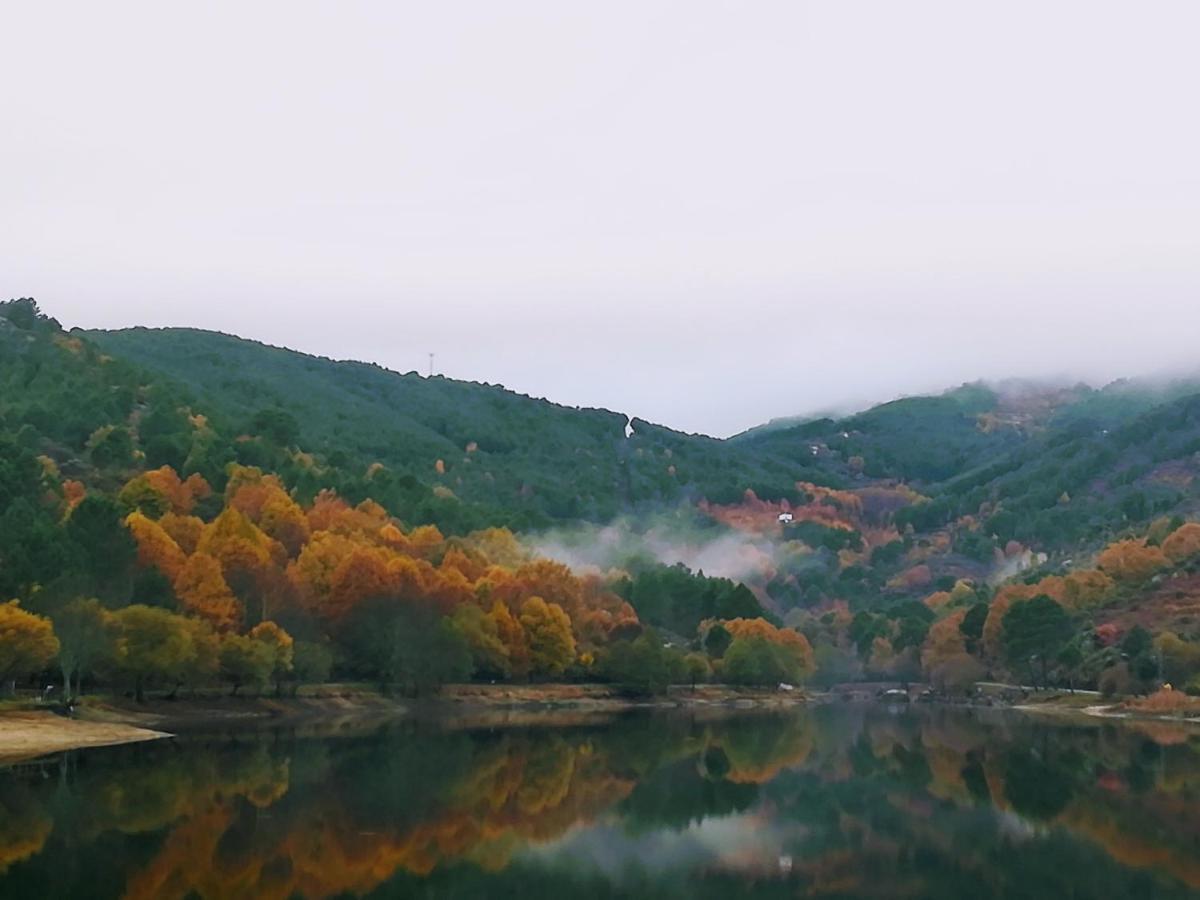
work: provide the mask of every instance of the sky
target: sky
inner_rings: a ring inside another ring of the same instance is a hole
[[[0,296],[32,296],[68,327],[187,326],[215,329],[323,355],[425,372],[432,351],[437,371],[575,405],[611,408],[686,430],[724,436],[774,417],[858,406],[982,378],[1047,376],[1103,380],[1194,367],[1200,324],[1200,53],[1200,5],[1191,0],[1005,0],[828,0],[824,2],[390,2],[114,3],[6,3],[0,14]]]

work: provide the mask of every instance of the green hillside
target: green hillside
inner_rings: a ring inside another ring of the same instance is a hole
[[[287,440],[344,470],[361,471],[381,462],[395,477],[450,493],[467,505],[483,507],[480,520],[526,528],[561,520],[606,521],[623,512],[703,497],[730,502],[750,488],[771,496],[792,492],[796,480],[833,480],[791,453],[746,452],[728,443],[634,420],[632,437],[625,438],[626,417],[611,411],[565,407],[494,386],[391,372],[376,365],[316,357],[216,333],[192,329],[140,329],[74,332],[105,351],[175,383],[186,384],[199,409],[253,435],[255,417],[266,411],[279,412],[294,431]]]

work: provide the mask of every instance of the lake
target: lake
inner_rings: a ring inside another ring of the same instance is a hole
[[[359,722],[188,734],[172,740],[74,752],[0,770],[0,898],[193,898],[388,897],[519,898],[939,897],[1200,897],[1200,734],[1161,723],[1059,723],[1002,711],[917,707],[899,710],[864,704],[819,706],[784,715],[758,712],[721,716],[674,712],[587,719]]]

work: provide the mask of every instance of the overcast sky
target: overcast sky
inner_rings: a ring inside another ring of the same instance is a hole
[[[1197,365],[1200,330],[1200,4],[1192,0],[903,0],[800,2],[287,2],[275,3],[4,3],[0,16],[0,296],[34,296],[67,326],[185,325],[216,329],[324,355],[372,360],[401,371],[425,368],[430,350],[444,375],[491,382],[561,402],[617,409],[687,430],[725,435],[769,418],[878,400],[984,377],[1067,374],[1095,379]]]

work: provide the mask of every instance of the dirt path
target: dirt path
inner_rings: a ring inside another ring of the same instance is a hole
[[[0,713],[0,763],[7,763],[77,748],[110,745],[169,737],[169,734],[124,724],[75,720],[40,711]]]

